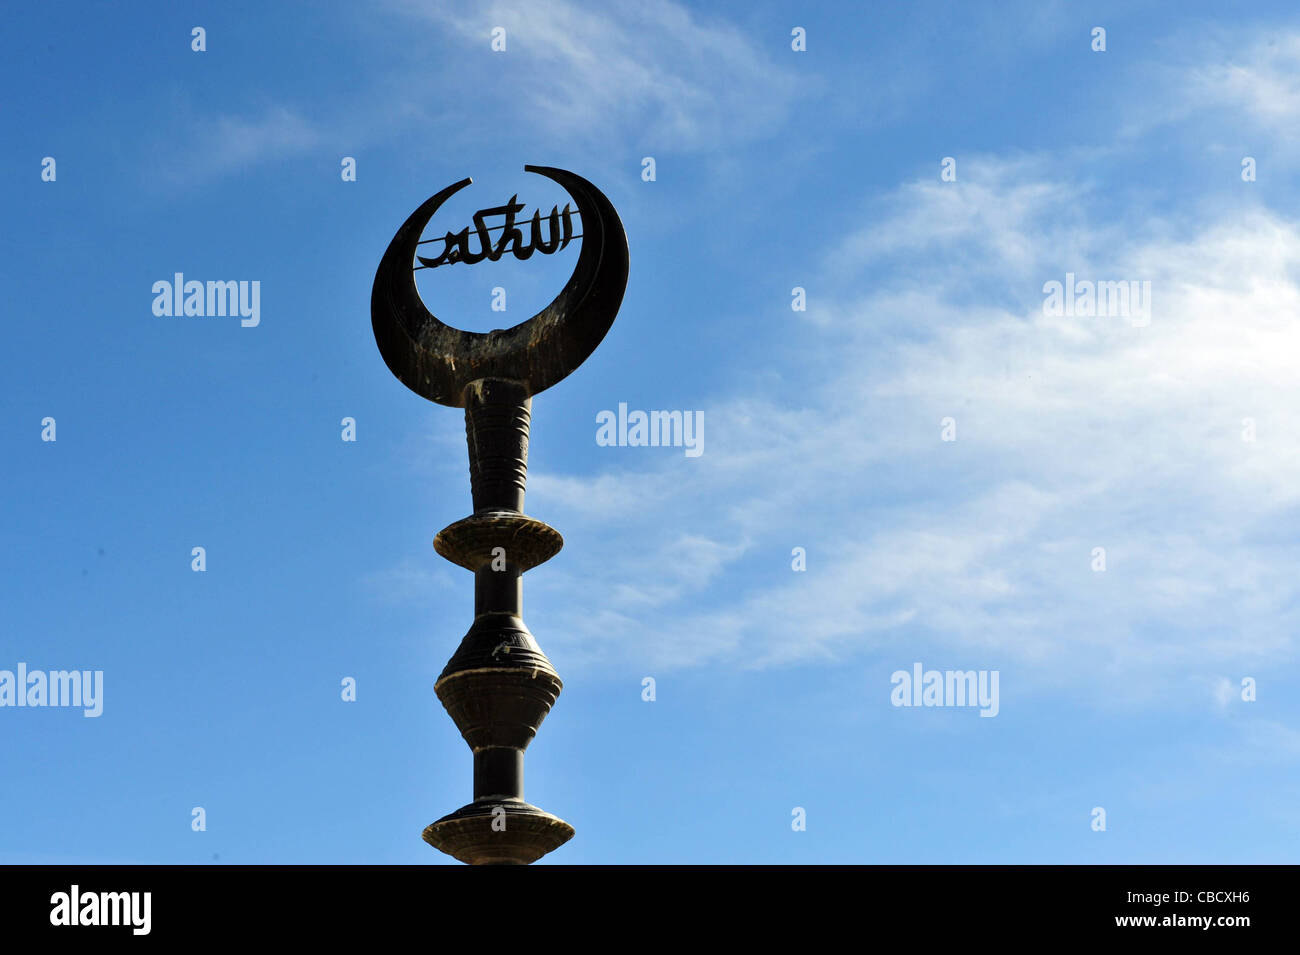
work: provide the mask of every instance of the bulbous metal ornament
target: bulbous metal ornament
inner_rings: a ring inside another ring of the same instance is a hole
[[[444,189],[421,205],[399,229],[378,266],[372,293],[372,323],[379,350],[392,373],[412,391],[433,402],[465,409],[473,514],[444,528],[433,541],[439,555],[475,573],[475,620],[435,684],[435,691],[474,754],[473,802],[427,826],[424,841],[464,862],[478,864],[528,864],[561,845],[575,834],[568,822],[523,801],[523,754],[561,691],[563,683],[522,620],[522,573],[556,555],[564,544],[557,531],[523,513],[532,397],[572,373],[603,340],[621,304],[628,276],[628,248],[622,224],[610,201],[592,184],[574,173],[550,167],[523,167],[560,184],[576,200],[582,223],[582,246],[572,275],[554,301],[532,318],[509,329],[477,334],[448,326],[431,313],[416,292],[413,264],[422,231],[445,200],[472,182],[467,178]],[[516,206],[509,205],[475,215],[482,247],[477,255],[460,257],[451,240],[466,248],[467,232],[448,234],[444,254],[428,265],[500,257],[506,238],[489,253],[482,215]],[[543,252],[556,248],[554,210],[551,243]]]

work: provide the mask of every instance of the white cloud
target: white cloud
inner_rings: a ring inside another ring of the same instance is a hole
[[[1216,708],[1220,712],[1226,712],[1228,708],[1238,697],[1238,690],[1236,685],[1226,677],[1220,677],[1213,682],[1212,693]]]
[[[1294,135],[1294,123],[1300,116],[1300,34],[1285,33],[1257,38],[1244,53],[1222,54],[1212,62],[1190,69],[1188,74],[1190,99],[1200,104],[1216,104],[1244,110],[1256,121],[1286,135]]]
[[[1029,162],[974,161],[950,194],[926,183],[903,186],[878,219],[834,253],[841,300],[828,310],[835,320],[808,324],[823,379],[804,388],[805,408],[750,395],[709,406],[710,446],[702,459],[648,463],[638,449],[612,449],[622,467],[588,479],[534,475],[534,496],[575,544],[578,572],[542,600],[563,622],[549,625],[545,642],[591,662],[635,657],[664,668],[724,662],[766,666],[891,652],[913,659],[918,643],[956,655],[974,667],[1018,661],[1038,670],[1043,682],[1079,682],[1096,693],[1155,693],[1154,683],[1229,661],[1272,661],[1294,654],[1295,545],[1259,539],[1300,512],[1300,434],[1289,413],[1300,401],[1300,291],[1292,264],[1300,260],[1298,225],[1259,208],[1227,219],[1143,227],[1138,219],[1100,223],[1078,195]],[[1049,318],[1041,313],[1042,282],[1062,276],[1061,262],[1085,278],[1151,280],[1155,311],[1147,328],[1116,318]],[[683,589],[669,553],[682,529],[712,542],[714,560],[698,588]],[[953,303],[972,284],[1018,290],[1019,304],[970,308]],[[582,609],[613,606],[619,626],[588,626]],[[790,547],[808,547],[808,572],[789,571]],[[957,418],[958,441],[940,442],[940,417]],[[1107,571],[1089,567],[1094,546],[1107,548]],[[1245,417],[1258,421],[1255,443],[1241,440]]]
[[[363,77],[355,86],[313,104],[280,104],[253,111],[212,116],[193,115],[188,102],[175,107],[173,124],[152,148],[167,179],[186,183],[233,173],[265,162],[301,154],[326,144],[339,156],[378,143],[391,150],[394,138],[411,133],[446,150],[461,137],[481,140],[480,124],[544,134],[585,147],[619,142],[636,151],[712,151],[724,162],[737,144],[780,131],[797,99],[815,89],[816,82],[782,66],[742,30],[667,0],[583,5],[562,0],[541,4],[512,0],[453,6],[394,0],[387,5],[396,16],[384,26],[404,44],[401,52],[386,51],[387,69]],[[507,29],[507,52],[490,52],[491,30],[498,25]],[[438,45],[445,53],[435,60],[412,54],[423,46]],[[486,68],[494,81],[480,84],[475,77]]]
[[[408,606],[412,605],[431,606],[438,604],[439,593],[456,592],[456,584],[464,581],[453,580],[450,565],[425,561],[418,562],[408,558],[394,566],[366,574],[361,579],[361,585],[371,596],[382,604],[390,606]]]
[[[261,163],[294,156],[309,150],[320,142],[321,134],[317,127],[297,111],[284,105],[266,108],[257,115],[222,115],[214,117],[188,117],[184,134],[169,134],[173,142],[178,140],[187,144],[182,150],[171,148],[161,151],[166,156],[162,170],[169,178],[186,182],[222,175]]]
[[[1231,25],[1220,22],[1210,28],[1194,20],[1155,42],[1158,58],[1135,68],[1136,91],[1126,85],[1124,96],[1109,107],[1122,124],[1124,138],[1131,140],[1152,135],[1158,130],[1167,141],[1174,126],[1181,125],[1184,144],[1211,155],[1225,149],[1233,151],[1246,147],[1277,159],[1294,155],[1297,142],[1295,125],[1300,116],[1300,33],[1293,28],[1262,27],[1248,20]]]
[[[780,66],[735,26],[698,15],[682,5],[664,0],[583,4],[558,0],[542,4],[511,0],[497,1],[454,9],[441,5],[398,3],[397,8],[416,18],[455,30],[470,51],[492,57],[490,64],[519,119],[589,141],[632,140],[632,144],[668,150],[730,147],[743,140],[777,130],[804,83],[796,73]],[[506,30],[506,52],[490,54],[491,31],[498,26]]]

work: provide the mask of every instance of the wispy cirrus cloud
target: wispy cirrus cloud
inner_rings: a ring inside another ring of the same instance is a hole
[[[1198,101],[1242,111],[1256,122],[1279,134],[1294,138],[1296,121],[1300,118],[1300,34],[1286,33],[1256,38],[1241,52],[1225,52],[1201,65],[1188,70],[1189,91]]]
[[[1112,106],[1115,115],[1121,117],[1125,139],[1143,140],[1161,129],[1166,139],[1172,134],[1209,151],[1249,144],[1253,148],[1267,146],[1271,153],[1293,154],[1299,141],[1294,130],[1300,114],[1300,31],[1263,28],[1249,21],[1230,26],[1190,22],[1154,43],[1155,57],[1132,67],[1137,90]]]
[[[816,80],[783,66],[756,38],[728,22],[708,17],[672,0],[583,4],[561,0],[544,4],[499,0],[486,4],[431,4],[394,0],[382,10],[411,42],[383,72],[365,75],[310,103],[285,98],[274,105],[213,116],[192,115],[188,106],[179,110],[153,150],[167,179],[187,183],[220,177],[327,146],[339,156],[410,135],[445,147],[487,121],[589,147],[615,141],[661,150],[729,152],[737,145],[779,132],[796,103],[816,89]],[[506,51],[493,53],[490,46],[494,27],[506,29]],[[411,53],[433,46],[442,51],[435,61]],[[485,70],[493,75],[490,84],[475,80]],[[471,96],[448,95],[454,89],[472,90]]]
[[[181,149],[158,149],[161,172],[171,181],[195,182],[214,178],[264,163],[300,155],[318,146],[324,137],[320,127],[297,110],[285,105],[275,105],[250,115],[224,114],[213,117],[188,116],[183,122],[184,128],[169,137],[186,145]]]
[[[584,4],[562,0],[541,4],[505,0],[453,7],[402,2],[394,6],[414,19],[453,31],[491,61],[491,68],[505,78],[511,116],[586,140],[609,141],[617,136],[674,150],[716,149],[775,132],[809,84],[736,27],[669,0]],[[493,28],[505,29],[505,53],[488,52]]]
[[[1300,519],[1300,434],[1286,412],[1297,400],[1300,225],[1259,207],[1228,218],[1150,225],[1098,220],[1076,193],[1047,175],[1053,163],[967,161],[959,198],[921,181],[900,187],[883,216],[833,250],[840,277],[829,321],[807,323],[818,352],[834,354],[800,390],[809,400],[799,409],[754,396],[725,397],[708,409],[711,446],[699,460],[601,473],[588,480],[535,474],[532,485],[571,536],[590,535],[576,550],[580,567],[555,596],[558,641],[593,662],[635,651],[656,666],[775,665],[928,647],[972,661],[1010,660],[1038,669],[1046,682],[1072,682],[1103,696],[1116,673],[1144,674],[1149,688],[1207,666],[1288,660],[1295,652],[1297,546],[1278,531]],[[1067,266],[1088,277],[1151,280],[1155,305],[1149,326],[1136,327],[1123,319],[1044,316],[1041,286]],[[684,526],[728,558],[689,599],[654,576],[671,558],[671,529]],[[630,574],[642,594],[661,594],[657,606],[624,607],[619,632],[589,625],[565,606],[584,606],[580,593],[617,593]],[[971,285],[1019,289],[1019,303],[972,309],[952,301]],[[614,558],[630,539],[664,559],[634,567]],[[809,550],[807,573],[788,569],[793,545]],[[957,441],[939,440],[943,417],[956,420]],[[1092,570],[1093,547],[1106,548],[1106,572]],[[1246,418],[1253,419],[1257,438],[1242,440]]]
[[[427,606],[436,604],[440,593],[452,591],[456,582],[448,566],[444,564],[417,563],[409,558],[393,566],[368,573],[361,578],[360,585],[371,597],[383,605],[396,606],[407,606],[414,605]]]

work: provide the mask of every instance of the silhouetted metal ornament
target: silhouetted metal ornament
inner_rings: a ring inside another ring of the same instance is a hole
[[[472,181],[467,178],[441,191],[422,204],[398,230],[378,267],[372,294],[372,324],[380,352],[393,375],[428,401],[465,409],[473,514],[444,528],[433,541],[439,555],[475,573],[475,620],[435,684],[435,691],[474,753],[473,802],[427,826],[422,837],[432,845],[466,863],[530,863],[566,842],[575,832],[567,822],[523,801],[523,754],[562,689],[562,681],[522,620],[522,573],[558,554],[564,542],[556,530],[523,514],[532,396],[565,378],[600,344],[618,312],[628,277],[628,249],[622,224],[610,201],[586,179],[556,167],[523,167],[559,183],[576,201],[582,221],[582,244],[572,276],[552,303],[532,318],[509,329],[476,334],[445,325],[426,308],[415,287],[413,264],[421,233],[443,202]],[[426,260],[426,267],[501,257],[506,239],[487,256],[483,214],[507,214],[508,229],[519,206],[512,201],[476,215],[481,252],[462,257],[468,233],[447,234],[443,256]],[[567,240],[556,240],[554,213],[549,242],[537,243],[538,225],[526,250],[516,245],[516,258],[554,251]]]
[[[524,385],[529,395],[538,394],[575,370],[600,343],[616,316],[626,285],[629,258],[622,224],[610,201],[588,181],[570,172],[550,167],[524,166],[525,170],[553,179],[575,199],[582,218],[582,246],[572,276],[552,303],[528,320],[509,329],[477,334],[447,326],[427,309],[417,293],[412,265],[421,232],[445,200],[471,183],[469,177],[440,191],[417,209],[395,235],[377,270],[372,296],[372,322],[379,349],[392,373],[418,395],[443,405],[464,407],[464,391],[471,382],[484,379],[514,380]]]

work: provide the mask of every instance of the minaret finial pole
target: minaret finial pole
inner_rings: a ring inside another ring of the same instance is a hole
[[[466,332],[441,323],[425,306],[416,291],[413,270],[421,233],[444,200],[471,183],[464,179],[425,201],[398,231],[379,265],[372,294],[372,324],[382,357],[399,380],[426,399],[465,410],[473,514],[444,528],[433,541],[439,555],[475,573],[474,621],[435,684],[435,692],[473,752],[473,802],[425,827],[426,842],[462,861],[477,864],[529,864],[571,839],[575,829],[559,818],[524,801],[524,752],[563,688],[559,676],[522,620],[522,574],[558,553],[564,542],[557,531],[523,513],[532,397],[575,371],[600,343],[618,312],[628,277],[627,242],[621,223],[609,200],[587,180],[563,169],[524,167],[559,183],[576,200],[582,223],[582,247],[572,276],[553,302],[527,322],[485,334]],[[499,258],[509,241],[520,258],[559,251],[573,236],[568,205],[563,214],[564,239],[556,237],[560,213],[551,215],[551,240],[540,243],[534,234],[524,255],[521,231],[510,228],[518,202],[476,213],[476,224],[491,214],[506,214],[508,234],[491,246],[479,228],[479,251],[468,249],[468,234],[448,233],[441,256],[420,259],[426,269]]]

